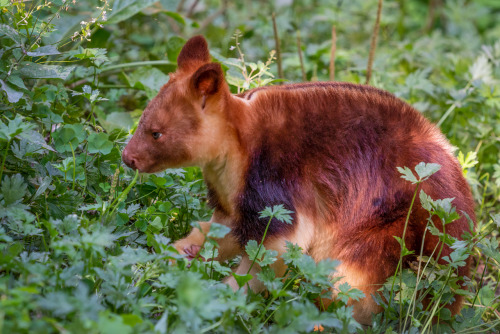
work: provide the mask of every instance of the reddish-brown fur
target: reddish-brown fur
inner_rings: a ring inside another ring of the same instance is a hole
[[[408,166],[413,169],[418,162],[439,163],[442,169],[422,184],[422,189],[433,198],[453,198],[458,213],[465,212],[475,221],[472,197],[459,165],[451,153],[450,146],[440,131],[410,106],[388,93],[371,87],[344,83],[308,83],[260,88],[235,96],[230,93],[219,64],[209,62],[208,48],[204,39],[198,35],[188,41],[178,58],[179,69],[146,109],[135,134],[123,152],[123,159],[126,164],[143,172],[154,172],[168,167],[192,165],[200,165],[203,169],[211,203],[215,210],[212,221],[224,224],[232,228],[231,234],[221,241],[221,260],[239,254],[248,240],[261,240],[267,221],[259,219],[258,214],[266,206],[281,204],[293,211],[294,223],[289,225],[273,220],[264,245],[283,253],[285,241],[297,243],[317,261],[330,257],[343,261],[338,274],[353,286],[365,292],[366,298],[354,303],[356,319],[369,324],[371,313],[379,310],[370,297],[394,271],[399,260],[400,247],[393,236],[402,236],[405,221],[415,187],[400,177],[396,167]],[[407,247],[419,253],[428,214],[417,200],[411,213],[406,236]],[[201,246],[204,241],[203,234],[196,230],[186,238],[175,243],[180,252],[192,252],[192,246]],[[466,217],[447,226],[447,233],[458,238],[468,229]],[[424,246],[424,255],[430,255],[439,241],[427,233]],[[249,259],[244,256],[237,272],[247,273]],[[281,260],[273,265],[279,275],[286,268]],[[455,314],[461,308],[460,297],[450,308]],[[468,275],[468,263],[460,270],[459,275]],[[153,131],[163,134],[158,140],[152,137]],[[450,248],[444,247],[443,256],[450,254]],[[251,287],[259,290],[258,282],[251,282]],[[227,283],[236,288],[236,283],[229,278]],[[202,227],[207,230],[211,223],[203,223]]]

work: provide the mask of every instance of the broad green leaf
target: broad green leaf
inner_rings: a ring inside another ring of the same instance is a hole
[[[168,82],[169,76],[165,74],[156,68],[141,68],[128,75],[128,79],[129,83],[132,87],[143,89],[147,87],[153,91],[156,95],[161,87]]]
[[[20,88],[28,90],[24,83],[22,79],[18,76],[14,75],[10,75],[7,79],[8,82]]]
[[[179,54],[186,41],[182,38],[177,36],[172,36],[168,41],[166,47],[168,60],[174,62],[176,61]]]
[[[242,287],[254,277],[250,274],[243,275],[239,275],[233,272],[232,275],[235,279],[237,283],[240,288]]]
[[[107,114],[105,119],[100,118],[100,124],[109,132],[116,129],[123,129],[128,130],[134,127],[134,121],[132,117],[130,112],[114,112]]]
[[[66,80],[73,71],[75,66],[46,65],[43,65],[30,62],[26,62],[22,64],[19,70],[12,72],[17,74],[23,78],[30,78],[34,79],[45,78],[50,78],[61,79]]]
[[[38,147],[42,147],[48,150],[55,152],[54,148],[47,144],[40,132],[33,130],[26,130],[16,136],[18,137],[16,138],[20,138],[25,140],[31,144],[32,144]]]
[[[48,46],[44,46],[40,47],[33,51],[27,52],[27,55],[30,56],[35,57],[51,55],[56,55],[60,54],[60,53],[55,46],[51,45],[46,45]]]
[[[222,238],[227,235],[230,231],[231,229],[228,227],[224,225],[213,222],[211,224],[209,232],[207,233],[207,237],[212,238]]]
[[[23,118],[18,113],[15,118],[11,120],[9,118],[7,125],[0,121],[0,139],[9,140],[13,139],[16,136],[32,128],[34,124],[24,122]]]
[[[24,180],[21,174],[16,174],[12,176],[4,176],[1,184],[0,193],[3,200],[3,205],[7,206],[13,204],[17,203],[21,201],[25,195],[27,190],[27,185]]]
[[[99,332],[104,333],[112,333],[129,334],[133,334],[133,328],[126,324],[122,317],[107,311],[106,312],[102,312],[99,316],[98,326]]]
[[[83,128],[83,124],[66,124],[55,132],[54,132],[52,136],[54,140],[54,145],[56,149],[60,152],[71,152],[72,147],[74,151],[80,143],[84,141],[86,137],[86,133]]]
[[[90,134],[87,140],[88,142],[88,149],[89,153],[100,153],[104,155],[109,154],[113,148],[113,144],[110,140],[109,142],[109,137],[107,134],[100,132],[102,133],[95,133],[95,132]]]
[[[425,180],[429,177],[437,172],[441,169],[441,165],[434,163],[428,163],[420,162],[420,163],[416,165],[415,170],[417,173],[420,179],[420,181],[424,181]]]
[[[0,24],[0,35],[2,35],[6,36],[15,42],[16,42],[17,45],[20,45],[22,43],[22,39],[18,32],[15,29],[8,25],[4,24]]]
[[[157,230],[161,230],[163,227],[163,225],[160,217],[157,216],[154,220],[150,222],[150,225],[154,227]]]
[[[6,93],[8,101],[12,103],[16,103],[17,102],[21,99],[24,94],[23,92],[17,89],[8,83],[7,83],[0,79],[0,88]]]
[[[118,0],[114,2],[111,14],[105,24],[115,24],[119,22],[123,21],[138,13],[143,9],[151,5],[158,0]]]
[[[398,171],[403,175],[400,177],[406,180],[409,181],[414,184],[418,182],[418,181],[411,170],[407,167],[405,166],[404,168],[398,167],[397,166]]]
[[[110,59],[107,56],[107,49],[99,48],[80,48],[77,50],[68,52],[68,55],[82,60],[83,59],[88,59],[92,61],[97,67],[99,67]]]

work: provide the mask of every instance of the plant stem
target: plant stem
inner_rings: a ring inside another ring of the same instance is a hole
[[[118,206],[126,197],[133,187],[137,181],[139,175],[139,171],[137,169],[134,177],[131,182],[128,186],[109,206],[106,210],[106,212],[109,208],[113,207],[111,211],[108,216],[111,216],[115,211]],[[105,214],[103,214],[104,218]]]
[[[487,257],[486,260],[482,274],[480,281],[480,284],[478,289],[476,293],[471,307],[474,307],[476,300],[480,290],[481,289],[483,285],[483,281],[487,267],[488,261],[489,261],[489,257]]]
[[[332,27],[332,42],[330,59],[330,63],[329,68],[330,72],[329,76],[331,82],[335,80],[335,62],[336,46],[336,42],[337,38],[336,33],[336,28],[334,24]]]
[[[401,247],[400,258],[398,264],[397,269],[399,269],[400,277],[400,290],[402,286],[402,273],[403,251],[405,247],[406,249],[405,238],[406,232],[409,220],[414,203],[417,195],[420,182],[419,180],[416,184],[416,186],[410,206],[410,207],[407,214],[403,231],[401,242],[402,243]],[[399,312],[400,319],[399,324],[400,328],[399,329],[401,333],[401,324],[402,320],[401,316],[402,310],[402,305],[403,301],[401,299],[400,306],[400,314]],[[394,280],[393,283],[391,290],[391,298],[389,302],[390,304],[392,300],[392,299],[394,284]]]
[[[170,62],[172,61],[164,60],[155,60],[153,61],[144,61],[125,63],[118,64],[107,66],[103,68],[102,67],[101,73],[123,68],[134,67],[138,67],[158,65],[175,65],[177,64]]]
[[[302,79],[303,81],[307,81],[307,78],[305,69],[304,64],[302,51],[301,47],[301,43],[300,30],[297,30],[297,46],[300,63],[301,71],[302,75]]]
[[[266,312],[272,304],[278,297],[273,297],[271,301],[266,305],[266,307],[262,313],[260,319],[261,321],[263,314],[264,316]],[[280,292],[286,290],[290,283],[294,282],[295,280],[299,275],[299,273],[297,273],[280,291]],[[272,316],[278,309],[282,304],[280,304],[266,319],[263,324],[267,323]]]
[[[276,19],[276,14],[272,12],[272,18],[274,35],[276,50],[277,57],[278,75],[280,79],[284,79],[284,75],[283,73],[281,56],[280,41],[277,28]]]
[[[375,54],[377,39],[380,23],[381,13],[383,0],[379,0],[378,2],[377,15],[375,25],[373,31],[370,48],[369,55],[368,63],[367,67],[366,80],[365,84],[369,84],[371,78],[372,70],[373,63]]]
[[[258,257],[264,241],[269,227],[273,217],[272,215],[269,219],[261,241],[258,248],[257,252],[247,272],[247,274],[249,274],[257,258]]]
[[[0,170],[0,185],[2,182],[3,172],[7,155],[10,145],[12,139],[9,139],[7,143],[6,150],[5,148],[4,154],[2,160],[2,164]]]
[[[69,142],[72,153],[73,159],[73,180],[72,189],[73,191],[75,187],[76,177],[76,162],[75,153],[72,145],[71,142]]]

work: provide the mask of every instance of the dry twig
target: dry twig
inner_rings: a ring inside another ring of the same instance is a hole
[[[335,79],[335,64],[336,44],[336,38],[337,40],[336,34],[336,30],[335,26],[336,25],[332,26],[332,44],[331,49],[330,64],[329,68],[330,72],[330,81],[334,81]]]
[[[378,33],[380,24],[381,13],[383,0],[379,0],[378,2],[377,15],[370,46],[369,56],[367,68],[366,79],[366,84],[369,84],[370,78],[371,80],[372,68],[374,59],[377,40]]]
[[[280,47],[280,42],[277,29],[276,18],[276,14],[272,12],[272,17],[274,34],[276,49],[277,61],[278,71],[278,75],[280,79],[284,79],[284,76],[282,68],[281,52]]]
[[[301,71],[302,75],[302,79],[303,81],[307,81],[307,78],[304,64],[302,51],[301,47],[301,43],[300,30],[297,30],[297,44],[298,52],[300,63]]]

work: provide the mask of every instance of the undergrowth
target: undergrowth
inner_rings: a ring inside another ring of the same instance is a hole
[[[376,1],[328,2],[300,0],[287,6],[260,1],[231,4],[226,2],[144,1],[0,1],[0,253],[0,333],[252,333],[257,332],[280,333],[311,332],[315,328],[326,332],[409,333],[492,333],[500,331],[499,292],[500,253],[498,247],[500,179],[500,27],[494,23],[500,8],[494,1],[449,1],[430,20],[426,1],[389,1],[384,4],[379,42],[373,69],[372,84],[395,93],[436,122],[458,150],[457,154],[476,201],[478,221],[476,230],[459,242],[429,224],[426,234],[435,234],[454,250],[443,264],[417,254],[409,269],[400,265],[375,297],[383,309],[368,328],[355,322],[348,300],[361,298],[363,293],[344,284],[337,285],[338,298],[327,306],[318,304],[319,296],[329,299],[328,288],[335,283],[330,276],[339,263],[333,259],[316,263],[297,246],[289,243],[283,258],[289,267],[284,278],[276,277],[270,267],[278,254],[263,247],[262,240],[248,242],[245,251],[263,270],[258,276],[269,292],[261,294],[234,292],[220,280],[231,274],[235,261],[220,263],[212,259],[218,254],[215,240],[229,232],[224,226],[213,224],[199,258],[190,262],[178,255],[171,244],[211,217],[201,173],[197,168],[173,169],[153,175],[140,175],[122,166],[121,149],[136,125],[142,109],[168,79],[168,73],[175,70],[175,60],[186,38],[198,32],[207,36],[216,59],[225,64],[227,79],[234,93],[285,80],[328,80],[332,24],[337,26],[336,79],[358,83],[363,82]],[[458,218],[451,199],[434,199],[419,191],[419,185],[439,167],[423,164],[400,169],[403,177],[415,185],[415,198],[434,216],[439,217],[445,226]],[[281,55],[285,79],[273,76],[276,56],[270,13],[277,12],[277,24],[281,29]],[[289,213],[280,206],[262,209],[262,219],[276,218],[291,223]],[[460,315],[452,316],[446,306],[457,294],[465,295],[466,303]],[[470,256],[473,260],[472,277],[460,278],[455,271]],[[301,27],[303,64],[294,43],[285,37]],[[410,253],[400,238],[401,259]],[[241,287],[252,277],[235,275]],[[253,64],[247,59],[268,59]]]

